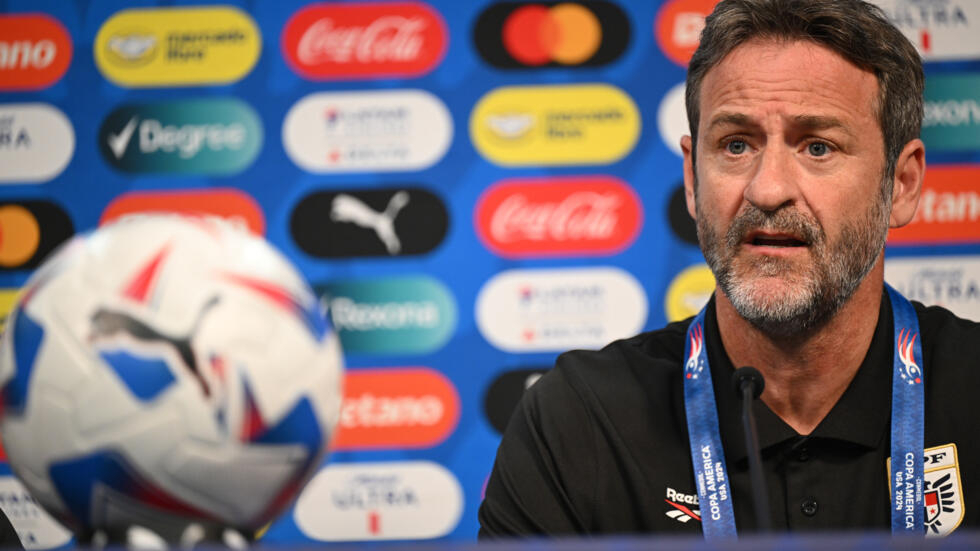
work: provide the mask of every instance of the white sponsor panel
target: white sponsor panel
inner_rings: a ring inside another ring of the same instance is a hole
[[[71,540],[72,534],[39,506],[34,499],[21,483],[14,476],[0,476],[0,508],[10,521],[22,544],[26,550],[41,549],[48,549],[63,546]]]
[[[476,321],[482,335],[495,346],[506,351],[561,351],[573,348],[599,348],[614,340],[631,336],[642,330],[648,314],[647,297],[638,281],[630,274],[618,268],[600,267],[594,268],[511,270],[496,275],[485,284],[477,296]]]
[[[67,167],[75,148],[75,134],[69,119],[56,107],[41,103],[22,103],[0,105],[0,172],[0,183],[41,183],[53,179]]]
[[[924,61],[935,61],[980,58],[980,3],[976,0],[870,0],[875,4],[882,8],[891,22],[897,26],[918,49]]]
[[[438,162],[445,154],[451,142],[453,133],[452,119],[447,108],[436,96],[421,90],[398,90],[394,91],[361,91],[349,93],[314,93],[303,98],[290,109],[284,120],[282,137],[285,149],[292,161],[305,170],[316,173],[421,170]]]
[[[946,308],[961,317],[973,320],[980,320],[980,256],[933,256],[909,258],[910,257],[885,258],[885,278],[887,282],[909,299],[918,301],[928,305],[938,305]]]
[[[332,464],[320,471],[303,490],[295,506],[294,520],[301,531],[310,538],[321,541],[351,541],[429,539],[445,536],[455,528],[461,516],[463,507],[463,492],[455,476],[443,466],[429,461]]]
[[[660,135],[666,146],[677,155],[683,155],[680,145],[681,137],[689,134],[689,126],[685,103],[686,84],[682,82],[673,87],[664,95],[658,108],[657,118]]]

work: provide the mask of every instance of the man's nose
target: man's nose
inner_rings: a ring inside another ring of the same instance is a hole
[[[799,196],[798,178],[799,174],[794,163],[793,154],[787,147],[767,147],[759,154],[753,175],[744,192],[744,199],[762,211],[774,211],[795,202]]]

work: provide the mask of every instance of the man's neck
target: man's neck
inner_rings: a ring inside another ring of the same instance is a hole
[[[717,318],[724,348],[735,367],[752,365],[765,376],[765,389],[761,398],[769,408],[800,434],[810,434],[834,406],[854,377],[868,350],[877,324],[883,287],[883,264],[880,258],[852,296],[830,320],[812,333],[791,337],[775,337],[764,333],[740,316],[726,296],[719,290],[715,293]]]

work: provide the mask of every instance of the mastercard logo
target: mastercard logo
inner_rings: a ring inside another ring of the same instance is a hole
[[[171,212],[194,215],[214,215],[242,225],[255,235],[265,235],[265,220],[261,209],[256,201],[245,192],[230,187],[204,190],[158,191],[152,192],[144,191],[125,193],[115,198],[104,210],[99,223],[103,225],[128,214],[152,212]]]
[[[705,19],[713,10],[719,0],[669,0],[662,5],[654,24],[654,33],[658,43],[665,56],[676,64],[686,67],[699,44],[701,31],[704,29]]]
[[[74,234],[74,228],[70,219],[63,209],[53,203],[46,201],[20,201],[0,203],[0,272],[15,270],[36,268],[51,251]]]
[[[493,4],[480,15],[474,28],[474,40],[477,51],[488,64],[501,68],[555,67],[585,67],[605,65],[616,59],[625,51],[630,39],[630,22],[625,13],[613,3],[604,1],[590,2],[566,2],[508,2]]]

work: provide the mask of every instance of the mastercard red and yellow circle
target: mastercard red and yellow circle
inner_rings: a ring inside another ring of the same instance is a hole
[[[550,62],[555,62],[566,65],[574,65],[584,62],[593,56],[601,45],[602,35],[602,26],[593,12],[581,5],[570,3],[562,3],[549,7],[537,4],[526,5],[512,12],[505,22],[503,28],[503,43],[509,55],[520,62],[532,66],[544,65]]]

